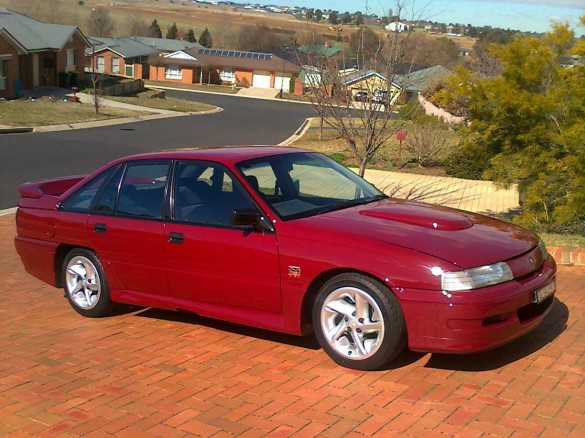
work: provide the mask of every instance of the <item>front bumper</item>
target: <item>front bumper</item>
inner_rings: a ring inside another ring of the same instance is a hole
[[[555,281],[556,265],[552,257],[548,257],[539,270],[520,278],[501,284],[471,291],[445,293],[441,291],[417,290],[404,290],[397,295],[400,300],[405,318],[408,332],[408,344],[410,349],[416,351],[448,353],[469,353],[491,349],[512,341],[535,329],[551,310],[554,299],[554,293],[538,303],[534,303],[534,292]]]

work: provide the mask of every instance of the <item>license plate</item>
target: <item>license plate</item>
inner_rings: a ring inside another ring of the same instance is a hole
[[[545,286],[541,288],[536,290],[534,293],[533,299],[533,303],[540,303],[548,298],[554,294],[556,290],[556,279],[551,282]]]

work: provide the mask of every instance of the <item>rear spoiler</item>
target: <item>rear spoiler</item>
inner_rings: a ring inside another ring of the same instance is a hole
[[[76,176],[72,177],[66,177],[48,180],[24,183],[18,186],[18,190],[21,197],[26,198],[39,198],[44,195],[56,196],[60,195],[83,179],[85,176]]]

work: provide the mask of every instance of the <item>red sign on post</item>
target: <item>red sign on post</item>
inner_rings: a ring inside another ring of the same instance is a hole
[[[400,131],[396,131],[396,137],[398,141],[399,139],[399,149],[397,163],[398,167],[401,167],[402,155],[402,143],[406,138],[407,134],[407,130],[398,130]]]

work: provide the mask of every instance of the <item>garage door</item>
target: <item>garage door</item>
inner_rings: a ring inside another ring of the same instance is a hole
[[[281,89],[281,87],[284,92],[289,92],[290,90],[290,84],[291,78],[289,77],[276,76],[275,79],[275,89],[279,90]]]
[[[270,72],[258,71],[254,71],[253,74],[253,81],[252,85],[253,87],[264,88],[271,88],[270,85]]]

